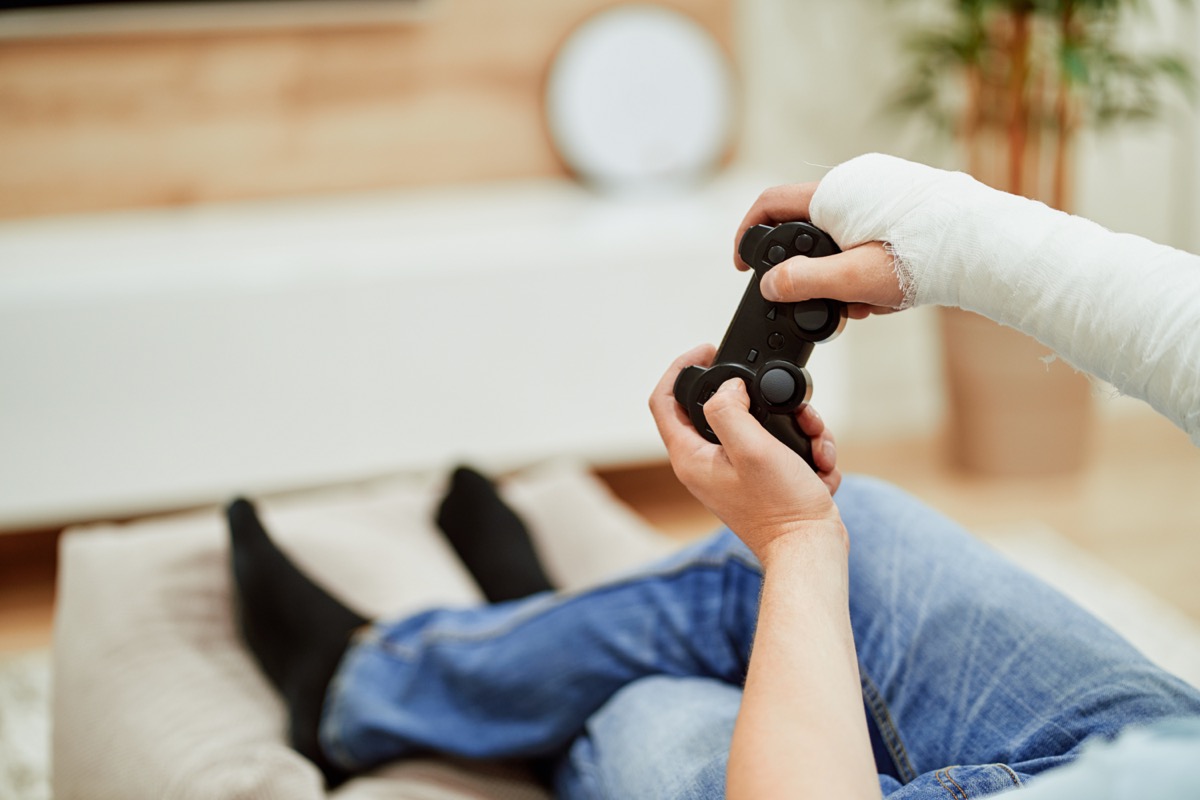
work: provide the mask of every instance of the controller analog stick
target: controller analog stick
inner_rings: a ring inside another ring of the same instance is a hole
[[[774,406],[782,406],[788,404],[796,394],[796,380],[788,370],[781,368],[773,368],[763,374],[760,381],[760,389],[765,401]]]
[[[800,329],[808,333],[814,333],[822,330],[829,323],[829,310],[827,304],[820,300],[811,300],[797,303],[793,309],[793,318]]]

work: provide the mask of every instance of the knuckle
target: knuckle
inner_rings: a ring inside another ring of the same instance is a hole
[[[705,403],[705,416],[710,419],[714,416],[721,418],[726,418],[733,414],[736,414],[739,409],[739,405],[738,399],[729,392],[719,392]]]
[[[705,415],[723,412],[727,407],[729,403],[729,399],[726,393],[719,391],[706,401],[703,406]]]
[[[794,190],[795,186],[792,184],[777,184],[767,188],[762,194],[763,198],[773,199],[781,196],[785,196]]]
[[[770,271],[774,274],[773,283],[777,294],[786,299],[795,296],[798,288],[797,283],[797,278],[795,266],[790,262],[784,262]]]

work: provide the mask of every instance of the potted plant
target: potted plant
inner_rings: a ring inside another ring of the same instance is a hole
[[[1145,5],[1139,0],[949,0],[944,21],[912,35],[906,46],[910,61],[893,109],[923,118],[956,140],[963,167],[976,178],[999,189],[1028,196],[1068,212],[1073,208],[1073,158],[1081,129],[1107,129],[1124,122],[1155,119],[1161,113],[1165,91],[1172,85],[1191,92],[1192,70],[1183,58],[1173,52],[1134,50],[1123,44],[1124,24]],[[1046,349],[1024,335],[963,311],[943,309],[941,321],[949,392],[951,453],[958,465],[988,473],[1044,473],[1077,470],[1085,456],[1091,417],[1091,390],[1087,379],[1061,363],[1047,364]]]

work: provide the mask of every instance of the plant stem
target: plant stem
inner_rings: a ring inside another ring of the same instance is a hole
[[[1022,3],[1013,10],[1009,65],[1008,181],[1006,189],[1015,194],[1022,194],[1024,161],[1029,119],[1028,99],[1025,91],[1029,72],[1030,26],[1032,8],[1026,3]]]
[[[967,102],[963,125],[963,137],[967,152],[967,167],[969,174],[980,177],[982,164],[981,143],[981,132],[984,84],[980,64],[970,64],[967,68]]]
[[[1061,65],[1058,74],[1058,88],[1055,107],[1055,129],[1056,141],[1051,198],[1051,205],[1061,210],[1068,211],[1068,161],[1070,154],[1070,145],[1074,135],[1074,123],[1071,117],[1070,101],[1071,91],[1070,77],[1066,69]],[[1075,4],[1074,0],[1063,0],[1059,21],[1060,47],[1065,50],[1075,42],[1074,22]]]

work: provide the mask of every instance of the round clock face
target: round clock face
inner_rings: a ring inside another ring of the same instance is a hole
[[[734,79],[728,59],[707,30],[680,12],[649,5],[623,5],[592,17],[572,33],[555,58],[547,85],[546,110],[549,131],[561,157],[579,177],[607,189],[639,189],[691,182],[714,169],[731,141],[735,111]]]

